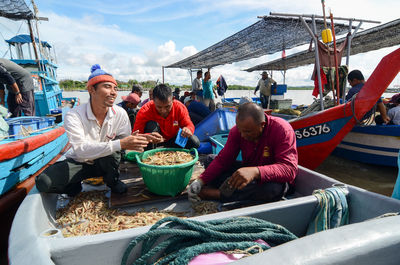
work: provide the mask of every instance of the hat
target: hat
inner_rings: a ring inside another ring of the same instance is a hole
[[[96,64],[91,67],[91,73],[88,79],[87,86],[88,87],[96,85],[97,83],[104,82],[110,82],[116,85],[117,87],[117,83],[115,79],[109,74],[102,70],[99,64]]]
[[[184,104],[185,104],[193,99],[189,96],[184,99]]]
[[[175,93],[179,93],[180,92],[180,88],[178,87],[176,87],[174,91]]]
[[[269,74],[265,71],[264,71],[259,75],[265,75],[263,74],[267,75]]]
[[[140,100],[139,96],[135,93],[131,93],[127,96],[123,96],[121,97],[123,101],[129,102],[137,105],[138,103],[139,105]]]
[[[400,103],[400,93],[396,93],[398,94],[393,95],[389,102],[392,103]]]

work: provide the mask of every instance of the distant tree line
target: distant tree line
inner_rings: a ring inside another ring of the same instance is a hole
[[[119,89],[122,90],[127,90],[127,91],[131,90],[133,84],[139,84],[146,90],[153,88],[157,85],[157,81],[149,80],[140,82],[136,80],[130,80],[126,82],[124,81],[117,80]],[[87,82],[85,81],[79,81],[67,79],[65,80],[61,80],[59,83],[60,88],[66,91],[81,90],[86,90],[86,86]],[[228,85],[228,90],[254,90],[255,88],[254,86],[232,85]],[[176,85],[172,85],[164,83],[169,86],[173,89],[178,88],[183,91],[191,90],[191,85],[182,85],[180,86]],[[310,90],[314,88],[308,87],[303,86],[301,87],[288,87],[288,90]]]

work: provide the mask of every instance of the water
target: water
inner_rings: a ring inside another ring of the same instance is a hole
[[[292,104],[299,105],[303,104],[307,105],[312,104],[314,100],[312,94],[312,90],[288,90],[284,97],[286,99],[292,99]],[[228,98],[233,97],[254,97],[254,90],[228,90],[224,96]],[[78,91],[66,91],[62,93],[64,97],[75,97],[79,98],[81,103],[87,103],[89,99],[89,95],[87,91],[82,92]],[[129,95],[130,91],[119,91],[118,96],[116,100],[116,104],[122,101],[121,96]],[[384,93],[382,97],[388,98],[392,97],[395,93]],[[148,91],[144,91],[142,96],[142,100],[148,98]],[[220,101],[220,97],[218,97],[217,101]],[[183,94],[181,91],[181,95]],[[259,93],[256,94],[259,95]]]

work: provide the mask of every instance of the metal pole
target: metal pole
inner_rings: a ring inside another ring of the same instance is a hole
[[[352,24],[352,20],[350,20],[349,23],[349,33],[351,34],[348,34],[347,39],[348,40],[347,47],[346,61],[346,65],[349,66],[350,51],[351,45],[351,38],[352,40],[351,36]]]
[[[306,29],[312,37],[314,41],[315,45],[315,52],[316,66],[318,82],[320,98],[320,102],[321,110],[324,110],[323,100],[322,93],[321,74],[320,71],[320,64],[318,50],[318,40],[315,33],[313,33],[316,32],[316,26],[314,17],[313,19],[313,25],[314,32],[311,30],[306,22],[302,16],[299,17]]]
[[[11,48],[11,44],[9,44],[10,58],[13,59],[12,49]]]
[[[28,50],[30,58],[31,59],[32,59],[32,55],[31,50],[30,43],[28,43]]]
[[[352,40],[361,26],[362,24],[362,22],[360,22],[352,34],[351,32],[351,27],[352,23],[350,20],[350,24],[349,31],[351,34],[349,35],[348,35],[347,52],[346,64],[349,70],[349,59],[351,52],[351,44]],[[345,102],[345,86],[343,89],[342,101]]]
[[[270,15],[273,16],[278,16],[291,17],[295,17],[317,18],[323,18],[323,16],[316,15],[312,15],[302,14],[304,15],[294,14],[276,13],[270,12]],[[381,23],[380,21],[368,20],[361,19],[349,18],[335,17],[335,20],[344,20],[348,21],[351,20],[359,22],[363,22],[380,24]],[[263,18],[267,16],[265,16],[258,16],[258,18]]]
[[[162,66],[162,82],[164,85],[164,66]]]
[[[350,35],[348,39],[347,53],[346,64],[349,68],[349,59],[351,52],[351,42],[354,37],[361,26],[362,24],[362,22],[360,22],[358,26],[356,28],[352,34],[351,31],[351,20],[350,22],[350,26],[349,30],[351,34]]]

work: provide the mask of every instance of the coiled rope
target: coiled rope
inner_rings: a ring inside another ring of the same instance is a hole
[[[265,250],[271,247],[253,241],[261,239],[273,246],[275,246],[298,238],[285,228],[279,225],[275,224],[259,219],[248,217],[242,217],[230,218],[201,222],[193,220],[186,220],[175,217],[168,217],[159,221],[151,227],[148,232],[131,241],[126,250],[122,258],[121,264],[126,265],[129,257],[134,247],[141,243],[141,251],[140,256],[131,264],[148,264],[155,261],[153,260],[163,252],[163,256],[155,263],[160,264],[186,264],[192,259],[200,254],[217,252],[218,251],[230,251],[239,250],[246,251],[251,254],[259,253],[260,249]]]
[[[374,105],[372,109],[373,109],[373,115],[372,120],[370,116],[369,118],[364,120],[362,116],[361,120],[357,119],[355,111],[355,99],[358,93],[357,93],[355,94],[354,94],[350,100],[351,100],[351,107],[352,115],[354,118],[357,124],[358,125],[364,127],[362,126],[367,126],[373,124],[371,123],[375,120],[376,110],[376,104]],[[347,104],[344,104],[344,109],[346,105]]]

